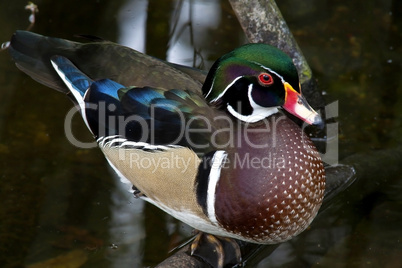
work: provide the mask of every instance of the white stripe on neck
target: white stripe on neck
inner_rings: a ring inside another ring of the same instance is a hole
[[[220,150],[215,152],[211,161],[211,166],[208,183],[207,196],[207,210],[208,216],[212,223],[218,226],[218,222],[216,218],[215,209],[215,199],[216,187],[221,175],[221,170],[225,163],[225,161],[227,157],[227,153],[222,150]]]
[[[233,107],[228,104],[227,109],[231,115],[232,114],[235,117],[242,121],[250,123],[254,123],[264,119],[274,114],[279,112],[278,107],[264,107],[257,104],[252,98],[251,93],[253,88],[253,84],[250,84],[248,88],[248,98],[250,102],[250,104],[253,110],[251,115],[243,115],[237,112]]]

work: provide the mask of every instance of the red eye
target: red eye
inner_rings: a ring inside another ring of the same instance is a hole
[[[263,85],[271,85],[275,82],[274,81],[271,75],[267,73],[262,73],[257,77],[259,78],[259,82]]]

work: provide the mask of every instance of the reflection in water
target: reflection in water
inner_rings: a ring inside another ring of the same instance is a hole
[[[165,22],[170,24],[166,28],[170,28],[168,49],[166,57],[167,61],[189,66],[199,66],[203,60],[208,58],[204,50],[196,51],[196,47],[202,47],[202,43],[208,40],[210,29],[216,29],[221,20],[221,5],[219,1],[191,1],[175,0],[169,4],[171,7],[170,20]],[[121,8],[118,14],[119,30],[118,43],[135,49],[146,54],[146,37],[145,39],[147,20],[147,16],[148,0],[128,0]],[[162,44],[147,44],[151,46],[164,45]],[[210,62],[205,65],[209,66],[213,63]]]
[[[111,193],[111,197],[112,201],[110,206],[111,216],[109,232],[110,236],[107,253],[107,257],[111,262],[112,267],[120,268],[121,267],[126,267],[128,264],[133,267],[140,267],[142,262],[141,245],[141,240],[143,240],[145,234],[143,228],[143,213],[144,201],[137,199],[135,201],[133,195],[128,191],[131,189],[130,185],[121,182],[117,175],[115,175],[115,182],[116,186]],[[114,172],[110,167],[110,172],[114,174]]]
[[[148,0],[129,0],[122,6],[118,12],[118,21],[119,33],[117,43],[130,47],[139,51],[145,53],[145,31],[147,12],[146,13]]]
[[[179,10],[176,10],[171,19],[171,27],[172,35],[170,41],[170,46],[168,52],[167,61],[189,66],[199,66],[201,60],[207,58],[207,57],[202,50],[196,54],[195,48],[201,47],[202,42],[208,38],[208,31],[217,27],[221,19],[221,7],[219,1],[183,1],[183,4],[181,5]]]

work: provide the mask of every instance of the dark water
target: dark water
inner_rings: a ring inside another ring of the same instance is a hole
[[[191,229],[150,205],[133,198],[112,174],[98,149],[81,149],[73,146],[67,139],[64,130],[65,116],[72,106],[67,98],[33,81],[15,67],[7,52],[2,51],[0,55],[0,260],[2,267],[18,267],[40,263],[37,267],[45,267],[46,261],[54,261],[49,267],[121,267],[134,267],[154,265],[165,259],[169,252],[191,236]],[[401,55],[402,5],[400,1],[329,1],[313,0],[307,1],[285,0],[278,3],[281,10],[316,76],[327,103],[339,102],[339,161],[356,154],[374,154],[401,147],[402,97]],[[48,1],[37,1],[40,10],[33,31],[41,34],[72,39],[75,34],[90,34],[136,48],[158,57],[206,69],[221,55],[246,41],[229,4],[224,1],[120,1],[92,0]],[[388,177],[389,163],[384,163],[379,153],[370,163],[380,174],[369,183],[379,186],[367,190],[364,182],[352,187],[321,215],[309,230],[301,236],[280,246],[273,254],[261,260],[260,267],[398,267],[402,266],[402,172]],[[7,41],[16,29],[27,29],[29,12],[24,10],[26,0],[0,1],[0,42]],[[91,136],[78,116],[73,121],[73,133],[80,141],[91,141]],[[390,167],[402,171],[402,166]]]

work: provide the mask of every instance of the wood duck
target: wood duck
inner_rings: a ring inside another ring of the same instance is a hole
[[[286,241],[306,229],[316,215],[323,199],[325,184],[325,174],[323,164],[314,145],[300,127],[289,118],[292,114],[308,124],[318,125],[323,124],[321,118],[309,105],[301,93],[297,71],[290,58],[280,50],[265,44],[248,44],[233,50],[216,61],[207,75],[198,70],[166,62],[114,43],[98,40],[86,43],[80,43],[38,35],[30,32],[18,31],[13,36],[9,50],[18,68],[42,84],[65,93],[78,105],[84,121],[96,139],[100,148],[111,166],[124,182],[132,183],[137,196],[151,203],[183,222],[203,232],[254,243],[271,244]]]

